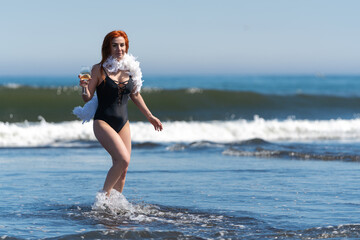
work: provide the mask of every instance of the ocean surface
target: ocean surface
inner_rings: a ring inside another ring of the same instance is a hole
[[[142,95],[153,114],[163,121],[164,130],[156,133],[132,102],[128,105],[133,147],[132,157],[123,194],[113,191],[110,198],[106,199],[100,190],[112,160],[96,140],[92,131],[92,123],[83,123],[71,114],[74,106],[83,105],[76,77],[0,77],[0,239],[295,239],[360,239],[360,76],[158,76],[144,77]]]

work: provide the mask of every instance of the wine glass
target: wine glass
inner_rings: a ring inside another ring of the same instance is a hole
[[[80,80],[85,81],[89,81],[89,80],[91,77],[91,71],[89,66],[82,66],[80,72]],[[86,90],[87,89],[83,87],[82,89],[82,93],[83,95],[87,95]]]

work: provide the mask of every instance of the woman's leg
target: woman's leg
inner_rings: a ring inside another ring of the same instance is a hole
[[[113,165],[108,172],[104,185],[103,190],[107,192],[107,195],[109,195],[111,190],[115,185],[120,178],[124,173],[128,166],[130,161],[130,154],[127,149],[125,144],[118,133],[117,133],[105,122],[101,120],[94,120],[94,133],[96,137],[101,144],[107,151],[111,156],[114,161]]]
[[[128,121],[124,126],[119,133],[119,135],[123,141],[127,149],[129,154],[131,155],[131,139],[130,126]],[[121,176],[117,182],[114,186],[114,190],[115,189],[120,192],[122,192],[125,184],[126,175],[127,171],[127,167],[124,172]],[[113,162],[114,164],[114,160],[113,158]]]

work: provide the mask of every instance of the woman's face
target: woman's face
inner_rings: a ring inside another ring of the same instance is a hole
[[[118,60],[121,60],[124,56],[126,52],[126,50],[125,39],[122,37],[116,37],[118,38],[113,38],[111,44],[111,55]]]

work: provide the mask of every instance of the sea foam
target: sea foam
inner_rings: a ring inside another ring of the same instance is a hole
[[[206,141],[222,143],[234,142],[257,138],[269,141],[321,141],[325,140],[346,141],[358,141],[360,138],[360,118],[352,119],[310,120],[298,120],[294,119],[278,120],[268,120],[255,116],[253,120],[211,121],[173,121],[163,122],[164,130],[161,132],[156,132],[151,124],[146,122],[131,122],[131,127],[132,141],[139,143],[143,142],[164,143]],[[92,123],[81,124],[81,121],[71,121],[56,123],[47,122],[42,117],[39,122],[34,122],[10,123],[0,122],[0,147],[75,147],[80,144],[89,143],[96,143],[96,139],[93,133]]]
[[[96,194],[95,202],[93,204],[90,212],[83,212],[87,217],[94,218],[101,222],[105,222],[110,225],[115,224],[120,224],[132,222],[136,223],[143,222],[160,222],[179,225],[180,224],[196,224],[205,227],[212,227],[225,220],[223,215],[209,215],[205,213],[197,212],[189,212],[188,210],[177,208],[163,208],[159,206],[151,204],[139,203],[134,202],[134,203],[129,202],[123,194],[113,189],[107,197],[105,192],[101,191]]]

